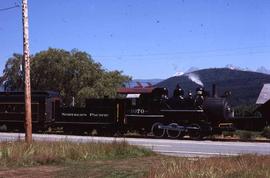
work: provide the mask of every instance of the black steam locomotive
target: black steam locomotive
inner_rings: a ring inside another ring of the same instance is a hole
[[[192,95],[190,91],[186,97],[183,90],[178,85],[173,93],[172,97],[168,98],[168,90],[165,88],[148,88],[120,89],[119,93],[124,94],[126,98],[126,108],[125,112],[126,128],[129,130],[139,130],[142,132],[147,133],[151,132],[154,136],[159,137],[180,138],[187,135],[192,138],[199,138],[208,135],[219,133],[224,130],[232,130],[233,128],[232,123],[228,123],[227,120],[233,117],[233,112],[228,103],[226,97],[216,97],[215,86],[213,86],[213,96],[210,97],[208,92],[204,91],[203,88],[198,88],[194,97]]]
[[[45,91],[32,93],[32,109],[33,131],[45,131],[49,128],[62,128],[65,133],[73,133],[77,134],[88,133],[92,133],[94,129],[98,135],[113,135],[116,133],[125,133],[129,131],[137,131],[144,134],[152,133],[156,137],[180,138],[187,135],[192,138],[200,138],[204,136],[219,133],[224,130],[233,130],[232,123],[227,121],[233,117],[233,112],[228,103],[226,96],[222,97],[217,97],[215,93],[215,87],[213,87],[213,92],[212,96],[201,88],[197,88],[195,97],[190,93],[185,96],[183,90],[177,85],[172,97],[168,98],[168,90],[165,88],[156,88],[152,87],[144,88],[122,88],[118,90],[119,96],[117,99],[106,98],[100,99],[86,99],[85,107],[78,108],[76,107],[63,107],[61,103],[61,99],[57,93]],[[0,125],[4,126],[8,130],[13,130],[24,131],[24,92],[0,92]]]

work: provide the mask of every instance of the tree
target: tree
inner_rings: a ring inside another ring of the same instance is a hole
[[[8,59],[5,65],[5,67],[3,71],[4,74],[1,78],[1,82],[4,86],[10,90],[14,91],[23,90],[23,79],[22,66],[23,56],[20,54],[18,54],[14,53],[12,57]]]
[[[61,49],[48,48],[48,50],[37,53],[31,57],[31,84],[33,90],[49,90],[58,91],[62,97],[65,104],[70,105],[73,96],[76,100],[76,105],[83,105],[85,98],[91,97],[95,97],[97,98],[106,96],[113,97],[116,95],[116,89],[122,86],[126,82],[130,81],[130,77],[123,75],[121,71],[108,71],[104,69],[100,63],[94,62],[90,55],[85,52],[76,50],[68,51]],[[8,81],[7,85],[10,90],[22,90],[22,78],[20,70],[20,65],[22,61],[22,55],[14,54],[7,62],[4,70],[4,74]]]

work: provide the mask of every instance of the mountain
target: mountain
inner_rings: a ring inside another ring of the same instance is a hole
[[[270,83],[270,75],[265,74],[256,72],[248,71],[234,70],[227,68],[212,68],[210,69],[204,69],[189,73],[179,76],[175,76],[159,82],[156,86],[161,87],[167,87],[171,95],[176,85],[179,84],[186,91],[191,90],[194,94],[196,88],[200,86],[198,83],[202,82],[205,89],[211,93],[212,88],[212,84],[216,84],[219,95],[223,95],[225,91],[231,91],[232,94],[230,98],[232,106],[248,104],[255,104],[256,100],[257,99],[262,88],[264,83]]]
[[[199,70],[199,68],[195,67],[191,67],[184,73],[189,73]]]
[[[236,70],[247,71],[253,71],[251,70],[247,67],[243,68],[238,66],[236,66],[232,64],[228,64],[224,67],[232,70]]]
[[[255,70],[249,69],[248,67],[242,68],[238,66],[234,66],[233,64],[228,64],[224,67],[226,68],[234,70],[248,71],[252,71],[260,73],[269,74],[270,74],[270,70],[266,68],[263,66],[260,67]]]
[[[262,66],[260,67],[255,71],[257,72],[266,74],[270,74],[270,70],[265,68],[265,67]]]

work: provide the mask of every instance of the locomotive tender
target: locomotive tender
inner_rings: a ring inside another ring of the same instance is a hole
[[[233,112],[228,103],[226,97],[216,97],[215,87],[213,87],[213,95],[211,96],[200,87],[193,98],[190,92],[186,97],[181,88],[177,86],[172,97],[168,99],[168,90],[165,88],[157,88],[153,87],[143,88],[121,88],[118,90],[119,98],[115,99],[110,98],[94,99],[86,99],[85,107],[78,108],[76,107],[63,107],[58,93],[45,91],[32,93],[32,106],[33,130],[36,131],[40,130],[44,131],[50,127],[55,128],[61,127],[65,133],[71,133],[80,134],[86,132],[91,134],[94,129],[100,135],[113,135],[116,133],[125,133],[129,131],[138,131],[145,134],[151,133],[156,137],[180,138],[187,135],[191,138],[201,138],[208,135],[219,133],[224,130],[231,130],[233,124],[226,122],[233,117]],[[17,130],[22,131],[24,128],[24,97],[23,92],[0,92],[0,125],[5,125],[8,130]]]

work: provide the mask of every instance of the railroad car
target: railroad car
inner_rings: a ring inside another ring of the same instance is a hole
[[[36,91],[32,93],[32,102],[31,106],[32,110],[32,123],[34,131],[43,130],[41,131],[47,130],[47,128],[51,126],[57,118],[58,114],[60,110],[60,98],[58,93],[50,91]],[[24,92],[0,92],[0,124],[2,127],[2,129],[24,131],[24,120],[25,116],[24,97]]]
[[[95,130],[98,135],[103,135],[107,136],[112,135],[123,130],[125,113],[124,108],[125,110],[125,104],[124,100],[120,99],[112,99],[106,98],[100,99],[91,99],[86,99],[85,107],[61,107],[58,118],[54,123],[54,127],[62,127],[65,133],[82,134],[86,132],[90,134]]]

